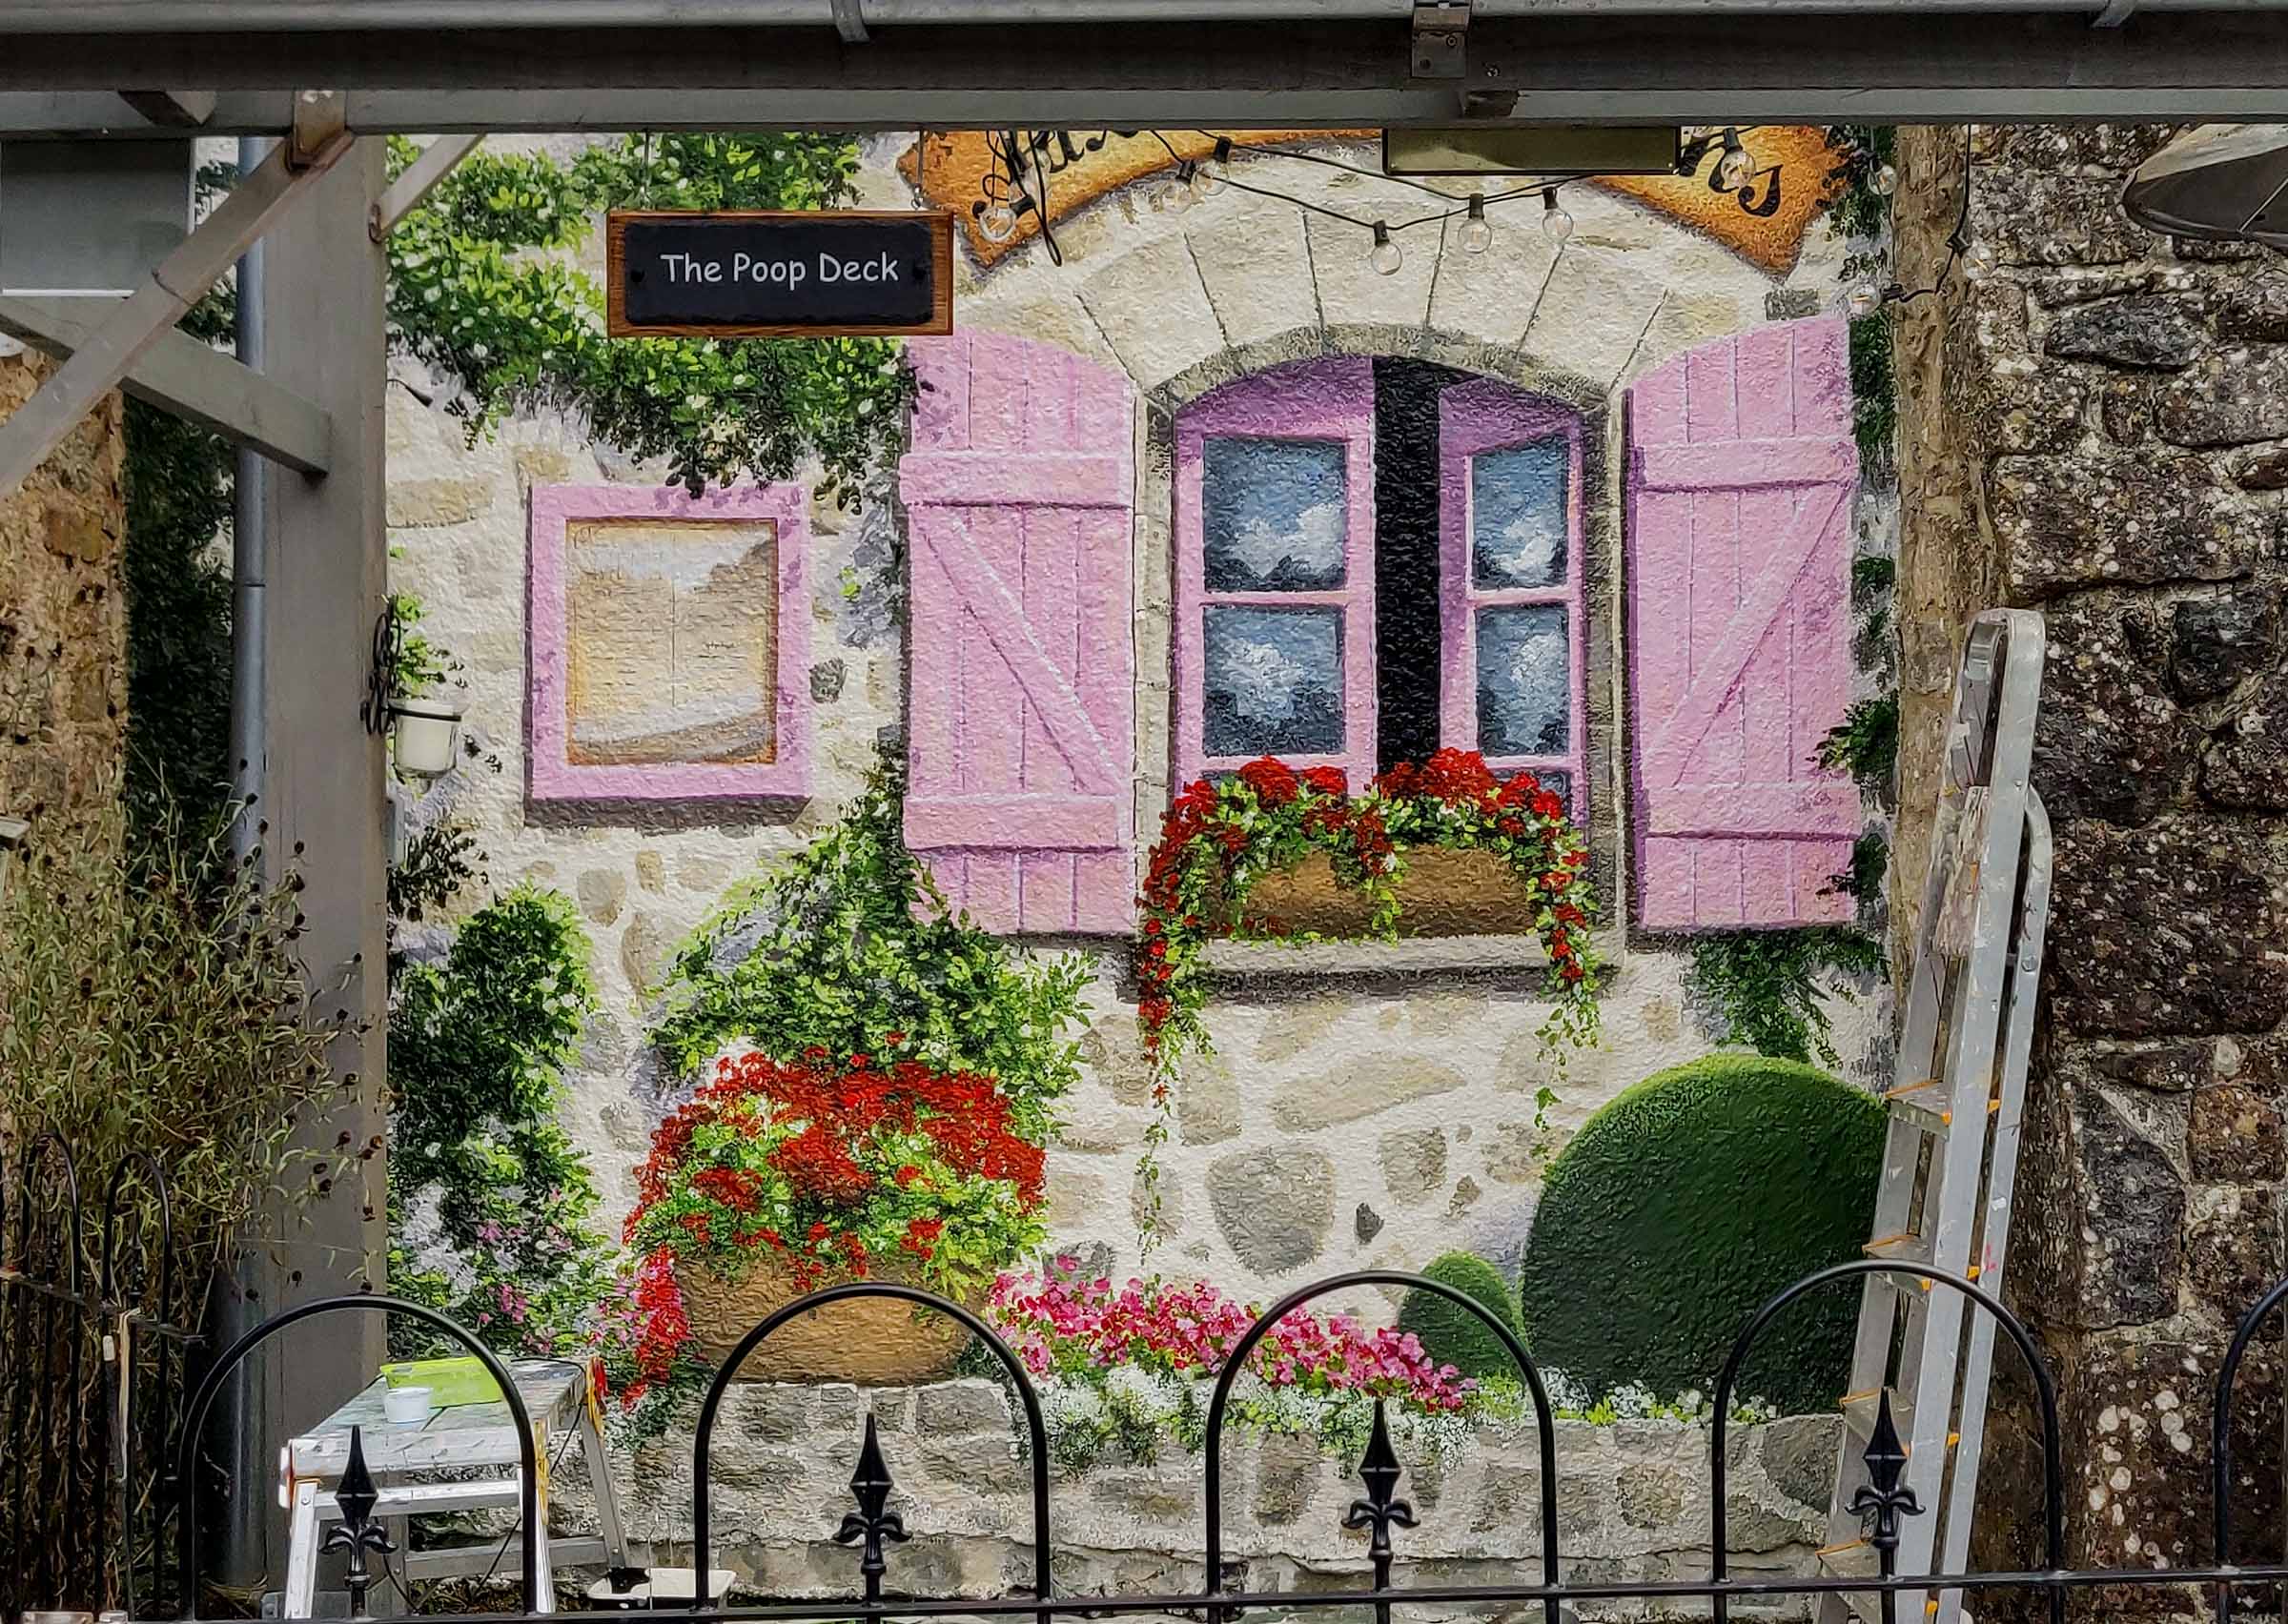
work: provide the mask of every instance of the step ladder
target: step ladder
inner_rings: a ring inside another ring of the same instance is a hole
[[[2000,1290],[2049,903],[2052,859],[2050,823],[2028,780],[2044,659],[2043,619],[2033,611],[1987,610],[1973,620],[1957,677],[1904,1020],[1869,1256],[1926,1266]],[[1869,1275],[1863,1292],[1849,1390],[1840,1403],[1847,1423],[1821,1570],[1836,1576],[1873,1577],[1878,1560],[1849,1502],[1869,1479],[1862,1454],[1886,1398],[1908,1457],[1904,1476],[1923,1513],[1903,1519],[1896,1573],[1963,1572],[1968,1556],[1996,1326],[1960,1293],[1908,1276]],[[1960,1624],[1962,1593],[1899,1593],[1897,1618]],[[1875,1593],[1822,1595],[1818,1624],[1880,1616]]]

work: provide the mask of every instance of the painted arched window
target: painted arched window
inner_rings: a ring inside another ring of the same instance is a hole
[[[1529,768],[1564,785],[1578,815],[1585,815],[1580,417],[1567,408],[1497,382],[1414,361],[1343,356],[1277,368],[1218,389],[1184,409],[1176,421],[1175,515],[1175,741],[1178,782],[1234,769],[1258,755],[1344,767],[1356,785],[1396,760],[1420,760],[1442,745],[1480,750],[1501,769]]]

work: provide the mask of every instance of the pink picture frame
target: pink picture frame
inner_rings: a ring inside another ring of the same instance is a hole
[[[624,484],[536,485],[531,496],[529,547],[528,793],[540,802],[620,801],[659,802],[804,797],[809,793],[810,722],[807,682],[810,613],[807,593],[809,501],[807,491],[797,485],[738,486],[692,497],[681,487]],[[774,704],[770,761],[595,763],[576,761],[571,747],[572,658],[570,533],[582,522],[644,519],[679,523],[771,523],[775,528]]]

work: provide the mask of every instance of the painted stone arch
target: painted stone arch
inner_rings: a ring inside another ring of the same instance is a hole
[[[1846,865],[1858,814],[1849,785],[1810,766],[1811,746],[1847,702],[1849,492],[1855,477],[1838,321],[1816,317],[1719,339],[1661,362],[1625,390],[1549,369],[1527,355],[1419,328],[1309,329],[1218,352],[1144,394],[1122,369],[1041,341],[980,332],[915,343],[911,354],[928,383],[900,476],[912,549],[908,834],[953,902],[991,927],[1032,934],[1120,934],[1131,926],[1137,858],[1179,778],[1260,753],[1335,762],[1361,781],[1378,762],[1457,742],[1565,780],[1632,925],[1658,931],[1828,921],[1847,905],[1824,882]],[[1243,439],[1286,420],[1307,438],[1346,446],[1342,564],[1318,580],[1209,581],[1202,515],[1209,431]],[[1210,599],[1233,628],[1253,613],[1292,610],[1281,636],[1313,623],[1314,647],[1272,652],[1339,673],[1348,731],[1224,729],[1209,736]],[[1517,478],[1552,436],[1563,442],[1563,578],[1487,576],[1467,526],[1484,453],[1510,454]],[[1415,495],[1437,532],[1430,575],[1362,604],[1378,509]],[[1381,704],[1362,722],[1349,700],[1371,681],[1384,700],[1392,637],[1415,639],[1436,697],[1395,747]],[[1485,650],[1505,637],[1533,670],[1563,648],[1564,716],[1489,677]],[[1395,434],[1434,448],[1408,483],[1367,494]],[[1427,379],[1415,423],[1391,420],[1386,398],[1409,377]],[[1483,727],[1489,706],[1525,718],[1523,730]],[[1632,750],[1623,758],[1616,698],[1625,692]],[[1410,627],[1384,607],[1403,600],[1419,610]]]

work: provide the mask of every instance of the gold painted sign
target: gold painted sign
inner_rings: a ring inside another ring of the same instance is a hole
[[[932,206],[954,214],[975,263],[989,267],[1039,234],[1044,208],[1051,226],[1102,196],[1145,176],[1214,154],[1217,136],[1196,131],[1016,131],[929,132],[900,159],[900,170]],[[1588,182],[1634,198],[1715,240],[1773,275],[1792,269],[1837,161],[1817,126],[1769,126],[1743,131],[1741,139],[1757,165],[1756,180],[1742,193],[1710,187],[1721,152],[1711,142],[1688,174],[1605,176]],[[1291,146],[1318,141],[1374,139],[1377,131],[1284,131],[1228,132],[1236,147]]]

